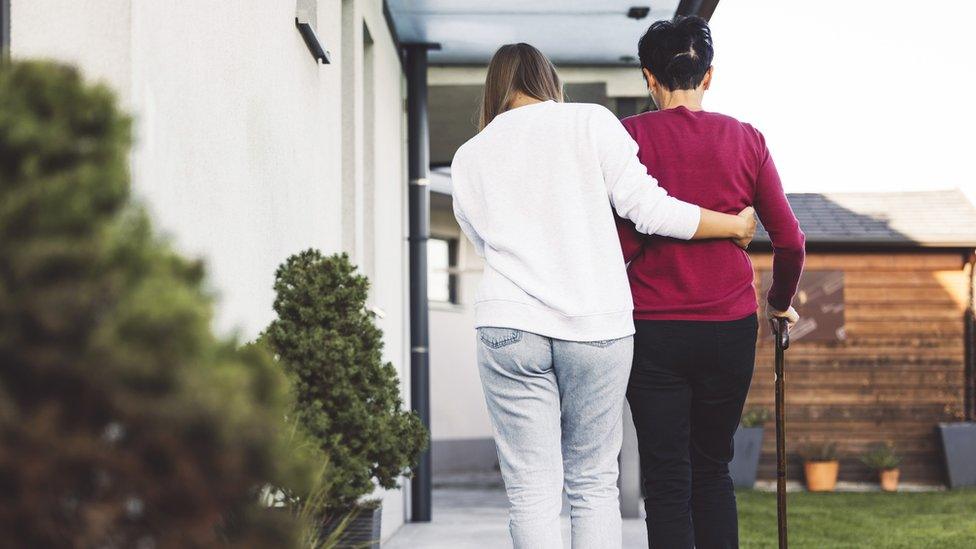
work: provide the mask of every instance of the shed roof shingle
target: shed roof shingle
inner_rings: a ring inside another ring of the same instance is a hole
[[[790,193],[788,198],[806,236],[808,244],[913,245],[927,247],[976,247],[976,209],[960,190],[938,191],[863,193]],[[770,241],[761,226],[756,238],[757,243]]]

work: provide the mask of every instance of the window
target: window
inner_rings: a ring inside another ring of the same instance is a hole
[[[457,283],[458,239],[450,239],[431,237],[428,241],[427,249],[428,255],[428,297],[429,301],[457,304],[458,300]]]

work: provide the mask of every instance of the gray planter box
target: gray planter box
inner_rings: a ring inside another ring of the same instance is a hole
[[[378,504],[375,508],[361,508],[358,512],[346,525],[337,545],[337,549],[380,549],[381,524],[382,508]],[[323,523],[323,538],[328,536],[335,528],[341,524],[341,518],[333,518]]]
[[[960,422],[958,423],[940,423],[938,427],[941,437],[945,460],[948,484],[951,489],[976,486],[976,422]]]
[[[764,432],[764,427],[753,427],[747,428],[739,426],[734,436],[734,456],[730,466],[730,472],[735,488],[753,488],[755,484],[762,445]]]

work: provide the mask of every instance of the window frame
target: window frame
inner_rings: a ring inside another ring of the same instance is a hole
[[[428,302],[437,304],[452,305],[460,305],[459,292],[459,278],[458,274],[459,260],[460,239],[456,236],[437,235],[431,234],[427,241],[437,240],[447,243],[448,259],[447,271],[448,297],[447,301],[431,298],[428,287]],[[428,285],[431,278],[428,275]]]

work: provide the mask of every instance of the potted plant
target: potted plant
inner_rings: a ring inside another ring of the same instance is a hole
[[[867,466],[878,473],[882,491],[892,492],[897,491],[900,471],[899,466],[901,462],[901,457],[897,455],[893,444],[889,443],[879,443],[872,446],[866,454],[860,460]]]
[[[416,414],[403,410],[397,373],[392,364],[382,360],[382,335],[366,305],[369,282],[358,273],[345,254],[326,257],[316,250],[307,250],[288,258],[276,273],[274,308],[278,316],[266,330],[267,340],[285,370],[294,379],[296,419],[329,459],[330,502],[321,519],[326,535],[340,525],[344,528],[338,547],[379,547],[381,502],[364,500],[378,486],[388,489],[396,487],[398,476],[409,473],[427,443],[428,435]],[[348,517],[352,519],[331,520],[327,517]]]
[[[771,417],[769,409],[758,407],[748,409],[742,416],[739,427],[734,436],[734,450],[733,459],[730,465],[730,472],[735,486],[739,488],[753,488],[755,484],[762,446],[764,433],[764,425]]]
[[[807,444],[800,453],[804,463],[805,478],[808,490],[812,492],[831,492],[835,490],[839,469],[839,462],[837,458],[836,444],[832,443]]]

